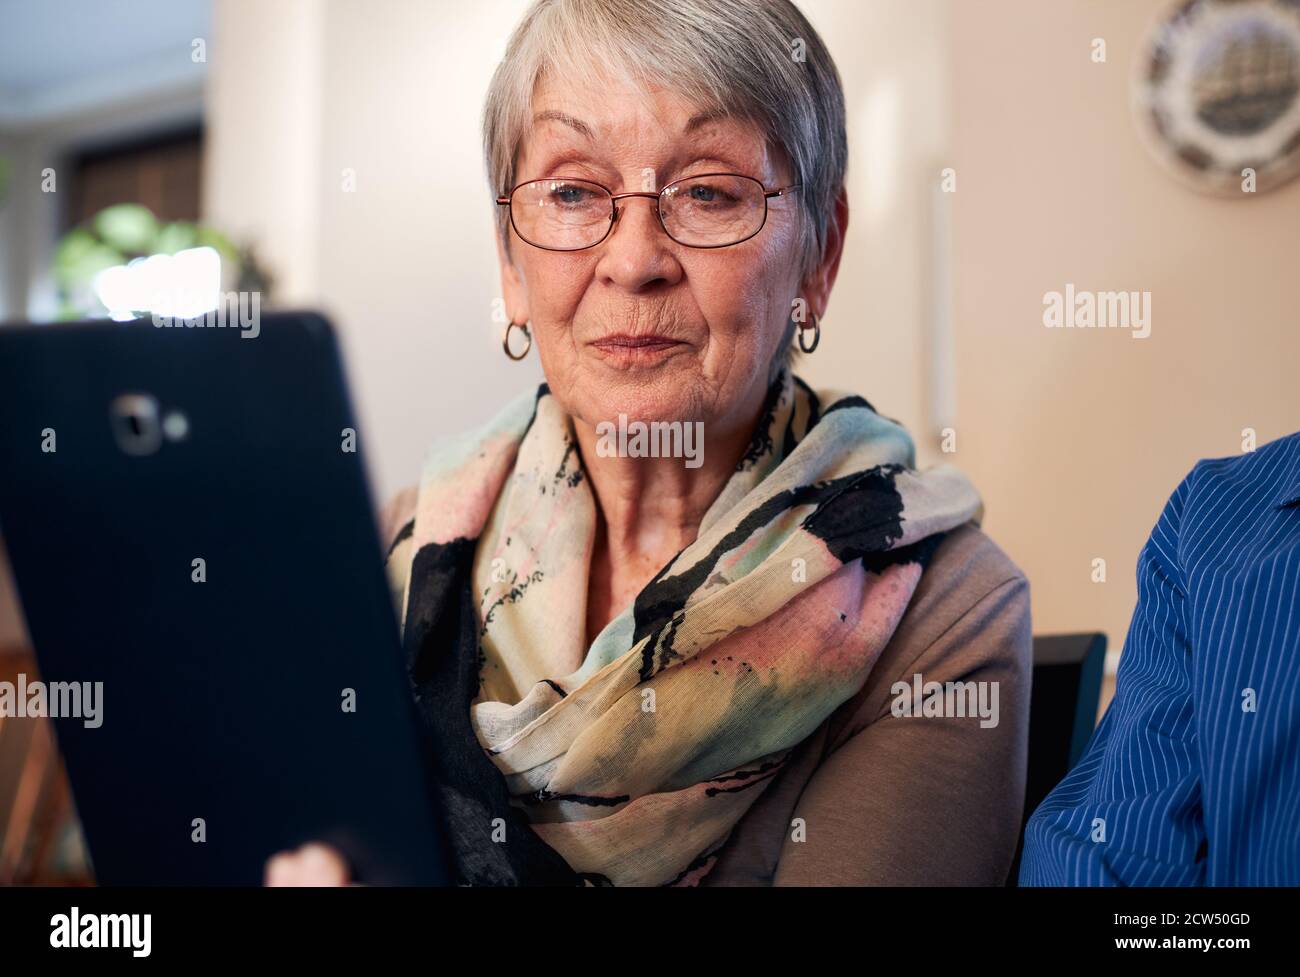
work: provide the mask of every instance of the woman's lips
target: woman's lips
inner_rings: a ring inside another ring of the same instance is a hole
[[[647,335],[635,336],[623,334],[617,334],[592,341],[590,345],[607,359],[615,363],[628,365],[645,364],[656,362],[672,351],[684,345],[681,341],[661,335]]]

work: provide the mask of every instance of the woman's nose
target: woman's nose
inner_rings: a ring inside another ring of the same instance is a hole
[[[682,270],[675,253],[675,244],[667,235],[658,218],[658,200],[646,197],[630,197],[617,201],[614,226],[602,246],[602,252],[597,272],[613,283],[630,290],[639,290],[659,281],[671,284],[680,279]]]

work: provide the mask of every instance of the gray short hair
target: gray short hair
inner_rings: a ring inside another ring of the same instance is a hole
[[[804,214],[801,262],[805,273],[820,263],[837,198],[843,187],[847,165],[844,97],[837,68],[817,32],[790,0],[536,0],[515,30],[490,84],[483,117],[484,152],[488,178],[495,196],[515,186],[517,153],[531,121],[533,88],[544,74],[583,82],[606,76],[642,88],[654,83],[681,93],[705,111],[722,110],[757,124],[770,143],[784,150],[802,191],[795,196]],[[499,233],[505,246],[509,244],[507,208],[496,207]]]

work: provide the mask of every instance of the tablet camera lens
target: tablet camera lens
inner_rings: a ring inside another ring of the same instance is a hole
[[[141,456],[155,453],[161,445],[163,434],[158,403],[153,396],[145,394],[124,394],[114,398],[110,405],[111,426],[120,449],[128,455]]]

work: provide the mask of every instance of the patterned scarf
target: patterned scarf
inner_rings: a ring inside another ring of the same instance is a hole
[[[712,868],[732,829],[781,769],[791,751],[861,687],[908,605],[929,554],[944,532],[980,516],[979,498],[964,477],[946,465],[917,473],[909,435],[859,397],[816,392],[783,369],[771,388],[752,444],[688,544],[587,647],[584,609],[597,512],[569,419],[545,385],[513,402],[485,428],[434,451],[421,480],[413,518],[399,532],[387,565],[402,611],[404,646],[460,884],[695,884]]]

